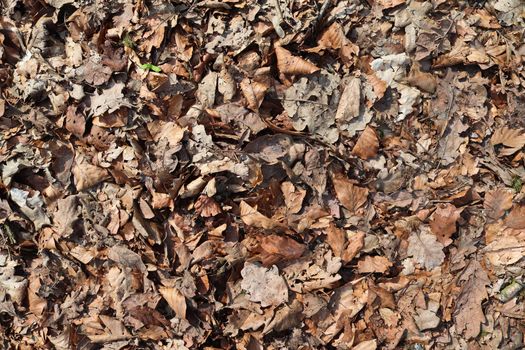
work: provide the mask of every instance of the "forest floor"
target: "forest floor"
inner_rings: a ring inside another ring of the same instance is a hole
[[[376,0],[184,0],[160,1],[0,0],[0,349],[359,349],[518,349],[524,347],[525,179],[525,43],[525,4],[522,0],[454,1]]]

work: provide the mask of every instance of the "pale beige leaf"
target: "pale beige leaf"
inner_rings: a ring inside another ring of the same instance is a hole
[[[279,274],[276,265],[268,269],[257,264],[246,262],[241,272],[242,279],[241,284],[242,289],[247,292],[251,301],[260,303],[262,307],[273,306],[278,306],[288,301],[288,288],[286,282]]]
[[[283,194],[288,214],[295,214],[299,212],[302,208],[303,201],[306,195],[306,190],[302,189],[296,189],[294,185],[291,182],[287,181],[281,184],[281,190]]]
[[[269,218],[258,212],[256,208],[251,207],[250,205],[243,201],[242,201],[240,205],[240,215],[243,222],[247,225],[253,226],[265,229],[271,229],[280,225],[273,220]]]
[[[440,265],[444,262],[445,255],[443,252],[444,245],[437,241],[434,235],[430,233],[428,229],[422,229],[421,232],[413,232],[408,240],[409,246],[408,244],[407,254],[413,257],[413,259],[425,269],[430,270]]]
[[[103,168],[90,164],[86,162],[81,162],[80,164],[78,163],[73,167],[72,171],[74,178],[75,185],[78,191],[82,191],[91,187],[92,187],[109,178],[109,174],[107,170]]]
[[[389,268],[393,266],[392,262],[385,257],[381,256],[367,256],[362,259],[358,261],[358,273],[385,273]]]

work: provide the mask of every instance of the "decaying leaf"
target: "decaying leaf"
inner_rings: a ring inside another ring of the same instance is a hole
[[[247,292],[251,301],[260,303],[262,307],[273,306],[278,306],[288,301],[288,288],[283,278],[279,274],[276,266],[268,269],[253,263],[246,263],[241,271],[242,280],[241,285],[242,289]]]
[[[408,248],[407,253],[419,264],[424,268],[428,270],[431,270],[438,266],[443,262],[445,255],[443,252],[443,244],[437,241],[436,237],[426,229],[422,229],[421,232],[413,232],[408,239]]]
[[[485,317],[481,303],[488,298],[486,287],[490,282],[486,273],[480,263],[474,260],[469,265],[460,277],[459,281],[461,290],[457,298],[454,313],[454,321],[459,332],[463,333],[466,338],[469,339],[477,337],[481,329],[481,324],[485,322]]]

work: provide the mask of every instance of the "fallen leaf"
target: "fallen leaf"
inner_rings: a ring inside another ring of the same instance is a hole
[[[109,174],[107,170],[97,166],[90,164],[86,162],[81,162],[74,165],[72,171],[74,178],[75,185],[78,191],[82,191],[92,187],[109,178]]]
[[[368,256],[368,255],[363,258],[365,259],[360,259],[358,263],[358,269],[359,273],[385,273],[389,268],[393,266],[391,261],[385,257],[381,256]]]
[[[277,67],[280,73],[283,74],[297,75],[298,74],[311,74],[320,70],[315,65],[299,57],[292,55],[290,51],[287,50],[280,46],[276,46],[275,51],[277,58]]]
[[[377,153],[379,146],[379,141],[376,134],[374,129],[368,125],[360,136],[353,149],[352,150],[352,154],[353,154],[364,160],[368,159],[373,158],[377,155]]]
[[[355,213],[367,203],[368,197],[368,189],[360,187],[355,185],[350,181],[340,175],[336,175],[332,177],[332,181],[334,185],[335,192],[338,199],[344,207],[352,213]]]
[[[520,230],[525,229],[525,205],[516,205],[504,219],[504,223],[507,227]]]
[[[506,211],[512,207],[513,193],[509,190],[500,188],[488,192],[485,194],[483,206],[484,206],[485,212],[488,218],[493,221],[498,219],[503,216]]]
[[[177,288],[173,287],[160,287],[159,291],[168,304],[176,314],[178,318],[186,319],[186,313],[187,309],[186,300],[184,296]]]
[[[490,142],[493,146],[500,145],[506,146],[497,151],[500,156],[506,156],[511,155],[518,151],[522,149],[525,144],[525,132],[520,129],[513,129],[506,127],[501,127],[496,130],[491,137]]]
[[[447,203],[445,204],[440,204],[437,208],[432,215],[429,225],[431,230],[436,236],[440,243],[447,247],[452,242],[451,237],[457,230],[456,223],[460,217],[462,210],[457,208],[451,204]]]
[[[481,303],[488,297],[486,286],[490,284],[489,278],[480,263],[475,260],[472,260],[459,279],[461,289],[456,301],[454,311],[454,321],[458,332],[462,333],[468,340],[478,336],[481,329],[481,325],[486,320]]]
[[[278,306],[288,301],[288,289],[285,280],[279,275],[276,265],[268,269],[253,263],[246,262],[241,272],[242,279],[241,284],[242,289],[247,292],[251,301],[260,303],[262,307],[273,306]]]
[[[280,224],[258,212],[256,208],[252,207],[248,204],[246,202],[242,201],[240,205],[240,215],[243,222],[247,225],[253,226],[265,229],[271,229],[280,226]]]
[[[431,270],[443,263],[445,256],[443,252],[444,247],[428,229],[422,229],[421,232],[413,232],[408,239],[409,246],[408,244],[407,254],[413,257],[414,260],[424,268],[428,270]]]

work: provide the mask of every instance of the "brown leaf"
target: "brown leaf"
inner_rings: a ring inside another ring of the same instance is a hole
[[[295,214],[301,211],[302,207],[303,201],[306,195],[306,190],[302,189],[296,189],[291,182],[286,181],[281,184],[281,190],[283,194],[288,214]]]
[[[289,237],[274,235],[270,235],[262,238],[260,245],[260,248],[264,251],[260,254],[264,265],[270,265],[279,261],[295,259],[300,257],[306,249],[305,245],[297,242]]]
[[[351,212],[354,213],[361,208],[367,203],[368,197],[368,189],[360,187],[355,185],[347,179],[339,175],[335,175],[332,179],[337,198],[343,206]]]
[[[495,190],[487,192],[484,199],[484,206],[486,215],[489,219],[493,221],[499,219],[506,211],[512,207],[513,193],[509,190],[499,188]]]
[[[411,85],[416,87],[426,92],[433,93],[436,91],[437,86],[437,82],[435,77],[432,73],[422,72],[417,68],[413,68],[410,72],[409,76],[407,78],[407,82]]]
[[[491,144],[495,146],[500,144],[506,146],[499,150],[499,156],[506,156],[511,155],[516,152],[523,148],[525,144],[525,132],[520,129],[511,129],[507,127],[503,127],[496,130],[493,134],[490,140]]]
[[[456,231],[456,223],[460,216],[462,209],[458,209],[453,205],[448,203],[446,204],[440,204],[436,210],[433,214],[430,222],[430,226],[431,230],[436,236],[438,240],[446,246],[452,243],[451,237]]]
[[[520,229],[525,229],[525,205],[518,205],[513,208],[507,216],[504,221],[505,226],[509,227],[507,228],[517,229],[522,230]]]
[[[182,319],[186,319],[186,312],[187,308],[185,296],[176,288],[172,287],[159,287],[159,291],[162,296],[178,317]]]
[[[341,257],[342,260],[345,264],[351,261],[361,250],[364,246],[365,233],[361,231],[358,231],[349,236],[347,245]]]
[[[481,324],[485,322],[485,316],[481,305],[482,301],[488,298],[486,287],[490,282],[489,278],[480,263],[473,259],[459,278],[461,291],[456,300],[454,311],[454,320],[457,331],[463,334],[468,339],[477,337],[481,329]]]
[[[359,260],[358,265],[358,269],[359,273],[385,273],[389,268],[393,266],[392,262],[388,261],[390,260],[385,257],[381,256],[376,256],[372,257],[367,255],[364,259]]]
[[[65,123],[65,128],[74,135],[79,138],[83,137],[85,130],[85,124],[86,124],[84,116],[76,112],[76,106],[70,105],[67,109]]]
[[[371,127],[367,126],[360,136],[353,149],[352,150],[352,154],[353,154],[364,160],[368,159],[373,158],[377,155],[378,147],[379,149],[379,141],[376,134],[375,130]]]
[[[334,225],[332,223],[326,230],[327,237],[326,241],[334,253],[334,256],[341,257],[345,246],[346,241],[345,232]]]
[[[264,83],[249,79],[250,78],[244,78],[240,84],[241,90],[246,100],[248,108],[254,111],[258,110],[262,102],[269,87],[269,85]]]
[[[311,74],[319,70],[315,65],[299,57],[293,56],[290,51],[287,50],[280,46],[276,46],[275,51],[277,58],[277,66],[280,73],[293,75],[300,74]]]
[[[97,166],[90,164],[86,162],[76,163],[72,170],[74,178],[75,185],[78,191],[82,191],[91,187],[92,187],[105,180],[109,177],[107,170]]]
[[[240,215],[243,222],[247,225],[253,226],[265,229],[271,229],[281,225],[271,219],[258,212],[256,208],[252,207],[243,200],[240,205]]]

